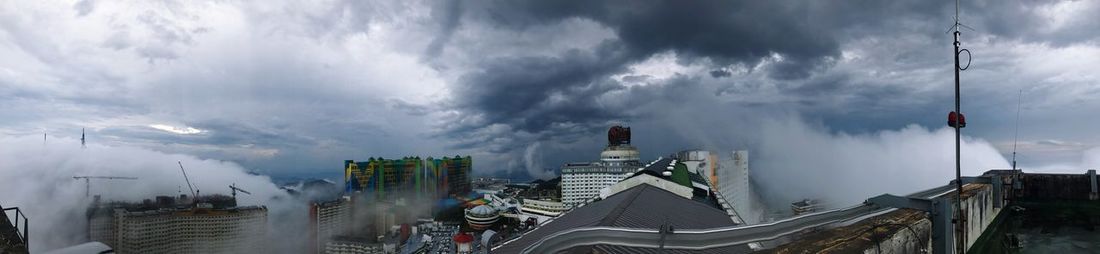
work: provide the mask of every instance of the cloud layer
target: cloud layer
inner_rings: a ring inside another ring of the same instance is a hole
[[[246,2],[9,2],[0,4],[0,113],[0,134],[14,137],[47,134],[74,140],[85,127],[91,143],[143,148],[238,163],[257,172],[276,175],[317,174],[338,170],[340,160],[373,157],[473,155],[478,174],[549,176],[545,170],[569,161],[594,160],[604,129],[613,124],[635,125],[646,157],[697,147],[720,150],[735,148],[761,149],[767,141],[749,138],[764,131],[756,122],[801,119],[816,130],[865,135],[909,129],[912,124],[935,131],[942,127],[953,98],[949,34],[944,33],[955,11],[950,4],[922,1],[808,3],[797,1],[640,1],[628,5],[587,1],[485,1],[449,2],[411,1]],[[1001,154],[1010,154],[1018,91],[1024,92],[1020,141],[1020,165],[1034,168],[1077,160],[1087,148],[1100,146],[1100,139],[1089,130],[1100,104],[1091,99],[1099,92],[1095,67],[1100,65],[1100,31],[1092,16],[1100,7],[1094,2],[964,1],[961,21],[977,31],[964,31],[963,46],[974,52],[973,67],[963,73],[963,107],[972,123],[964,135],[989,141]]]
[[[101,195],[104,200],[136,202],[159,195],[174,196],[189,192],[177,162],[183,163],[192,184],[203,194],[229,194],[228,185],[233,184],[249,191],[251,195],[238,195],[239,205],[263,205],[269,207],[270,239],[278,239],[275,250],[294,252],[305,245],[303,232],[287,232],[284,228],[306,228],[308,206],[306,200],[296,200],[272,183],[269,177],[250,174],[236,163],[222,161],[201,159],[189,155],[169,154],[133,147],[116,147],[97,145],[81,148],[78,140],[59,138],[23,137],[19,138],[3,137],[0,141],[0,201],[4,207],[19,207],[31,221],[30,235],[32,252],[41,252],[86,242],[87,232],[85,210],[92,201],[85,193],[87,187],[91,195]],[[89,189],[82,180],[73,179],[74,176],[114,176],[137,177],[137,180],[91,180]]]

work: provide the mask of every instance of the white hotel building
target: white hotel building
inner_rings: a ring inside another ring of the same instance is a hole
[[[592,198],[599,196],[601,189],[615,184],[624,179],[631,173],[644,165],[639,162],[639,151],[629,144],[611,144],[601,152],[601,158],[600,162],[580,163],[568,163],[562,169],[561,191],[562,203],[567,207],[574,207]]]

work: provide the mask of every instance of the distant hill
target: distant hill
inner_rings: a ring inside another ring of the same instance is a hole
[[[333,181],[325,179],[305,179],[295,182],[287,183],[280,187],[292,196],[305,198],[312,201],[324,201],[336,199],[342,194],[342,187]]]

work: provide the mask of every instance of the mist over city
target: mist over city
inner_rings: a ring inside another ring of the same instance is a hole
[[[1094,215],[1100,216],[1095,168],[1100,167],[1100,137],[1095,133],[1100,93],[1100,3],[1088,1],[635,1],[77,1],[8,1],[0,3],[0,209],[0,253],[644,253],[669,250],[679,253],[1046,253],[1086,253],[1100,247]]]

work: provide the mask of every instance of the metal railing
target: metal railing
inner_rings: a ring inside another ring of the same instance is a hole
[[[6,215],[9,210],[15,210],[15,216],[8,219],[12,221],[17,235],[23,242],[25,244],[29,246],[29,233],[28,235],[29,222],[28,218],[21,211],[18,207],[10,207],[2,209]],[[19,219],[21,216],[23,220],[22,229],[20,235],[20,226]]]

